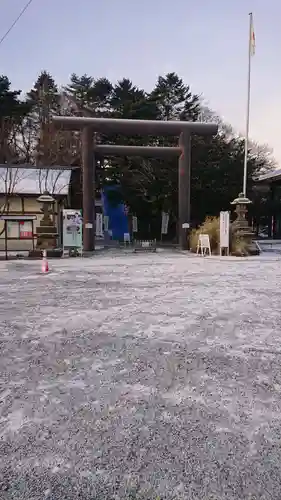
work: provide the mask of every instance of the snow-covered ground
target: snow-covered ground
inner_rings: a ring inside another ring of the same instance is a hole
[[[281,499],[280,465],[281,461],[281,310],[281,257],[268,255],[250,259],[190,257],[184,254],[164,252],[147,255],[118,254],[113,252],[92,258],[51,261],[51,274],[41,275],[39,262],[0,262],[0,382],[0,498],[4,500],[85,500],[123,498],[149,498],[215,500]]]

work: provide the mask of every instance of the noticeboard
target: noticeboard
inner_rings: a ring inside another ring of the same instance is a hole
[[[63,247],[71,249],[74,248],[82,248],[83,242],[82,236],[83,232],[83,223],[81,210],[65,209],[63,211]]]

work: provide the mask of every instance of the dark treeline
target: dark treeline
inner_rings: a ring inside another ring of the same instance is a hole
[[[80,115],[123,118],[165,120],[218,121],[220,130],[215,138],[192,138],[192,165],[191,196],[192,220],[195,225],[209,215],[218,215],[220,210],[228,210],[231,202],[241,190],[243,175],[244,139],[236,134],[204,105],[200,96],[192,93],[189,86],[175,73],[160,76],[150,93],[136,86],[127,77],[113,84],[106,78],[96,78],[86,75],[80,77],[73,73],[65,88],[59,88],[50,74],[42,72],[31,90],[25,96],[19,91],[14,91],[8,77],[0,76],[0,163],[21,162],[43,164],[80,164],[80,142],[78,133],[53,131],[51,117],[55,114]],[[132,158],[118,158],[108,161],[100,160],[97,175],[97,190],[107,184],[120,185],[120,196],[130,208],[130,212],[137,215],[142,226],[150,228],[152,233],[159,233],[159,219],[163,210],[170,213],[173,229],[177,216],[177,191],[178,175],[176,158],[167,160]],[[266,215],[271,209],[267,195],[255,192],[253,177],[273,167],[273,161],[267,148],[252,144],[249,153],[248,174],[248,196],[254,201],[252,212],[258,218],[261,214]],[[172,146],[177,144],[177,137],[97,137],[100,142],[122,144],[157,145]],[[76,175],[73,179],[71,190],[75,193],[76,203],[81,205],[81,177]]]

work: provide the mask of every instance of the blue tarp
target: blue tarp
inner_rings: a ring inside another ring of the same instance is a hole
[[[102,193],[103,211],[104,215],[109,217],[109,228],[112,232],[112,238],[116,240],[124,240],[124,234],[129,232],[128,223],[128,217],[125,212],[125,208],[124,204],[118,204],[118,205],[110,203],[108,196],[109,191],[114,190],[120,189],[116,186],[105,187]]]

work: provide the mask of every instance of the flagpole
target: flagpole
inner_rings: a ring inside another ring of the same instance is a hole
[[[249,36],[248,59],[248,67],[247,90],[247,96],[246,119],[246,125],[245,146],[244,163],[243,186],[243,193],[246,198],[247,182],[247,172],[248,154],[249,132],[250,107],[251,87],[251,69],[252,47],[252,39],[253,21],[253,17],[252,13],[249,13],[250,22],[249,23]]]

